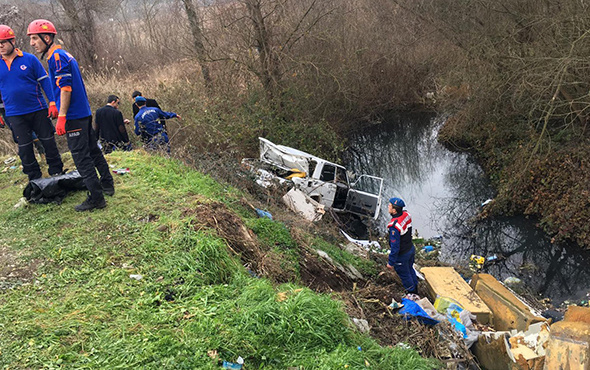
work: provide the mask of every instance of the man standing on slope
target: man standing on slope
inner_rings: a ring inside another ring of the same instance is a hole
[[[82,203],[75,207],[76,211],[87,211],[107,207],[103,194],[114,195],[114,182],[107,163],[101,151],[98,147],[96,136],[92,128],[92,115],[86,92],[77,61],[72,55],[61,49],[61,45],[53,44],[57,32],[53,24],[49,20],[39,19],[29,23],[27,34],[30,38],[30,45],[38,52],[47,57],[49,74],[53,87],[59,113],[56,128],[57,135],[67,135],[67,142],[75,164],[89,192],[87,199]],[[100,181],[96,173],[97,169],[100,175]]]
[[[34,152],[34,141],[36,132],[45,152],[49,175],[57,175],[63,173],[63,164],[54,137],[54,128],[49,117],[56,118],[58,114],[53,91],[48,76],[40,62],[34,55],[23,52],[15,47],[15,34],[9,26],[0,25],[0,52],[2,59],[0,63],[0,87],[7,121],[13,133],[13,137],[18,145],[18,153],[22,163],[24,173],[32,180],[43,177]],[[49,101],[49,109],[40,88],[42,88]]]
[[[128,151],[133,150],[126,129],[125,124],[129,123],[129,120],[125,119],[119,109],[120,99],[115,95],[109,95],[107,99],[107,105],[96,110],[95,115],[95,123],[94,128],[101,146],[104,154],[108,154],[115,150],[121,150]]]
[[[387,268],[394,269],[400,278],[405,289],[408,293],[417,294],[418,280],[413,266],[415,257],[415,248],[412,242],[412,222],[411,217],[408,212],[403,210],[405,203],[401,198],[393,198],[389,199],[388,210],[392,217],[388,225],[388,239],[391,250],[390,251]]]

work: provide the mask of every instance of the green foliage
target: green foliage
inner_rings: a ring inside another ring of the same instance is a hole
[[[160,274],[165,275],[175,279],[182,279],[186,282],[190,281],[191,284],[203,285],[212,284],[221,284],[230,282],[234,271],[239,270],[239,265],[235,259],[231,258],[227,252],[223,242],[206,233],[196,233],[188,227],[177,230],[171,239],[172,247],[176,250],[184,252],[162,259],[162,264],[155,267],[154,276]]]
[[[235,301],[229,302],[231,306],[225,308],[236,313],[230,316],[229,328],[237,332],[229,334],[240,339],[236,344],[250,349],[249,353],[250,359],[256,363],[263,363],[279,365],[288,359],[291,353],[303,353],[319,347],[331,352],[338,343],[345,341],[352,333],[346,325],[347,319],[339,303],[325,296],[319,296],[308,290],[297,289],[293,286],[282,286],[277,289],[284,294],[284,300],[279,301],[276,291],[267,281],[254,281]]]

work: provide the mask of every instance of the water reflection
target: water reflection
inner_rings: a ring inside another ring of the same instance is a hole
[[[355,172],[370,174],[384,178],[384,201],[379,222],[384,227],[388,220],[386,199],[392,196],[398,196],[405,200],[413,219],[414,229],[423,237],[444,236],[440,259],[446,262],[466,265],[471,254],[486,256],[497,255],[501,259],[486,270],[501,280],[511,276],[518,277],[540,294],[550,297],[559,302],[565,299],[582,299],[590,288],[590,271],[585,267],[590,265],[590,254],[568,245],[557,246],[550,243],[549,238],[535,226],[535,221],[521,217],[487,219],[478,221],[476,217],[484,201],[493,197],[493,191],[482,171],[469,155],[449,151],[436,142],[436,134],[442,122],[442,118],[423,114],[393,115],[385,123],[352,135],[350,148],[345,159],[346,166]]]

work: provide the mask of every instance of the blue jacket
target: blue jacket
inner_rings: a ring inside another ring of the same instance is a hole
[[[61,90],[71,91],[71,99],[69,108],[66,114],[68,120],[88,117],[92,115],[85,87],[78,64],[74,57],[66,51],[62,50],[60,45],[54,45],[48,52],[47,60],[48,64],[49,76],[54,83],[52,84],[58,110],[61,106],[61,100],[60,98]]]
[[[177,117],[177,113],[162,111],[160,108],[143,106],[135,116],[134,120],[135,122],[135,134],[149,139],[161,132],[165,132],[163,125],[159,121],[160,118],[167,119]]]
[[[389,265],[392,266],[397,262],[398,255],[402,255],[411,250],[413,246],[412,239],[412,231],[411,216],[405,210],[400,214],[395,214],[388,225],[387,224],[389,237],[388,237],[390,248],[391,248],[389,256]]]
[[[10,63],[3,59],[0,62],[0,90],[5,107],[6,116],[13,116],[22,115],[38,111],[47,108],[47,104],[41,90],[41,87],[50,102],[55,102],[54,93],[50,83],[48,76],[39,60],[32,54],[16,49],[17,55]]]

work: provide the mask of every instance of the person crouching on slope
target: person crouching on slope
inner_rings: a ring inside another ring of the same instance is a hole
[[[176,118],[181,119],[180,115],[172,112],[167,112],[155,107],[146,107],[146,98],[140,96],[136,96],[135,101],[139,109],[138,113],[135,116],[135,129],[134,131],[136,135],[141,135],[141,139],[145,144],[146,150],[157,150],[161,148],[165,148],[167,153],[170,153],[169,139],[163,125],[157,120]]]
[[[29,24],[27,34],[30,38],[30,45],[38,52],[47,58],[48,68],[59,113],[56,128],[57,135],[66,135],[67,142],[77,169],[82,177],[89,194],[84,202],[75,207],[76,211],[86,211],[107,207],[103,194],[114,195],[114,182],[107,163],[97,144],[96,136],[92,128],[92,114],[78,64],[75,58],[69,53],[61,49],[61,45],[53,44],[57,31],[50,21],[38,18]],[[100,181],[96,173],[97,169],[100,175]]]

